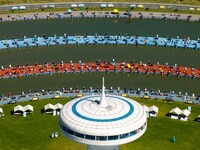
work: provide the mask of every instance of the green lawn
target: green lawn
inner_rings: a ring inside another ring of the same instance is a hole
[[[5,117],[0,119],[0,128],[1,126],[0,135],[0,149],[18,150],[21,149],[25,150],[27,149],[32,150],[30,149],[38,150],[42,149],[49,150],[60,149],[69,150],[86,149],[86,146],[78,143],[73,142],[69,140],[63,136],[59,129],[57,116],[46,115],[41,113],[41,109],[48,103],[56,104],[58,102],[64,104],[72,98],[62,98],[64,99],[55,100],[51,99],[45,100],[41,100],[37,102],[24,102],[18,103],[23,106],[27,104],[33,105],[34,109],[34,115],[28,115],[25,119],[21,116],[14,116],[10,114],[13,109],[15,105],[6,105],[2,106],[5,113]],[[139,139],[134,142],[124,145],[120,146],[120,150],[129,150],[133,149],[140,150],[167,149],[172,150],[181,149],[194,150],[200,146],[199,139],[199,133],[200,127],[199,123],[193,121],[195,117],[199,115],[200,105],[192,105],[192,112],[188,122],[184,122],[177,120],[173,120],[165,116],[171,109],[177,106],[181,109],[185,109],[188,105],[178,102],[170,103],[159,100],[148,100],[136,99],[139,103],[149,106],[156,105],[159,109],[158,118],[152,118],[148,119],[148,127],[146,133]],[[50,133],[58,131],[59,137],[55,139],[50,139]],[[170,142],[170,138],[175,135],[178,141],[174,144]]]

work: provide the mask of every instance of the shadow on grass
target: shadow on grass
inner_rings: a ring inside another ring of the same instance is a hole
[[[44,114],[45,112],[44,108],[42,109],[41,110],[41,114]]]
[[[9,113],[12,115],[14,115],[14,110],[13,110]]]
[[[164,116],[166,117],[170,117],[170,113],[168,113]]]

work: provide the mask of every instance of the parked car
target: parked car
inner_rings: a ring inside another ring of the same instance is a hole
[[[107,6],[107,4],[101,4],[100,7],[102,8],[106,8]]]
[[[19,10],[25,10],[27,8],[24,6],[19,6]]]
[[[79,6],[76,4],[71,4],[72,9],[73,8],[77,8]]]
[[[138,7],[134,4],[131,4],[130,7],[131,8],[135,8]]]
[[[18,6],[14,6],[10,9],[13,10],[18,10],[20,8]]]
[[[48,5],[42,5],[43,10],[44,9],[48,7]]]
[[[83,8],[85,7],[85,4],[78,4],[78,7]]]
[[[55,5],[51,4],[50,6],[49,4],[49,8],[55,8]]]
[[[108,4],[109,9],[110,8],[113,8],[114,6],[114,4]]]

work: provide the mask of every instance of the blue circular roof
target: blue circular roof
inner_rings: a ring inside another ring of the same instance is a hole
[[[117,97],[119,101],[120,100],[123,101],[128,104],[129,108],[126,108],[130,110],[125,114],[121,116],[109,119],[99,119],[86,116],[85,116],[81,114],[77,111],[77,106],[81,101],[88,100],[88,98],[96,98],[100,96],[89,96],[91,97],[82,98],[73,104],[72,108],[72,112],[78,117],[85,120],[96,122],[111,122],[121,120],[126,118],[130,116],[134,111],[134,106],[128,101],[123,98],[119,97]],[[114,96],[107,96],[107,98],[117,98]]]

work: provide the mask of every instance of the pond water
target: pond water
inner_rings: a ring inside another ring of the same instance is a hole
[[[14,36],[17,38],[21,38],[25,35],[28,37],[32,37],[35,35],[42,36],[45,34],[46,36],[61,35],[65,33],[69,35],[82,35],[86,33],[91,34],[114,34],[143,35],[155,36],[157,35],[165,37],[170,36],[175,38],[178,34],[180,38],[190,37],[193,39],[197,39],[200,35],[200,23],[194,22],[173,21],[153,20],[141,20],[135,19],[131,20],[123,19],[65,19],[61,20],[46,20],[32,21],[6,22],[0,23],[0,39],[9,39]],[[111,61],[114,57],[119,62],[124,61],[129,62],[131,59],[137,62],[141,61],[145,62],[150,61],[154,63],[160,62],[160,64],[165,64],[166,61],[171,65],[177,64],[183,66],[192,66],[199,67],[200,61],[200,52],[190,49],[179,49],[159,47],[131,46],[117,46],[93,45],[87,46],[83,45],[79,46],[41,47],[37,48],[9,49],[0,51],[0,65],[8,66],[11,63],[14,67],[18,64],[24,65],[37,63],[42,64],[47,61],[50,62],[68,62],[72,59],[74,63],[80,60],[87,62],[94,61],[98,59]],[[106,87],[112,86],[116,88],[117,86],[129,88],[131,87],[136,88],[148,88],[179,91],[197,94],[200,90],[200,80],[196,79],[194,80],[190,79],[156,76],[134,75],[122,74],[118,75],[108,74],[75,74],[77,75],[70,74],[68,75],[58,75],[23,78],[18,79],[0,80],[0,94],[10,92],[14,94],[18,94],[22,91],[47,89],[49,88],[53,89],[65,87],[67,88],[71,87],[94,86],[92,87],[101,86],[101,77],[106,76]]]
[[[181,38],[187,38],[188,36],[193,39],[197,39],[200,35],[200,22],[173,21],[153,20],[148,19],[146,20],[132,19],[134,20],[124,19],[107,19],[103,18],[91,19],[80,19],[64,19],[63,20],[53,19],[49,21],[45,20],[41,20],[35,21],[32,20],[28,21],[6,22],[0,23],[0,39],[4,38],[9,39],[14,36],[17,38],[21,38],[25,35],[28,37],[33,37],[34,35],[43,36],[44,34],[48,36],[53,36],[54,34],[61,35],[65,33],[69,35],[75,35],[73,34],[82,35],[86,33],[91,34],[99,33],[97,34],[109,34],[113,35],[120,34],[137,35],[146,36],[144,35],[154,36],[158,35],[164,37],[170,36],[171,37],[176,37],[177,35]]]

